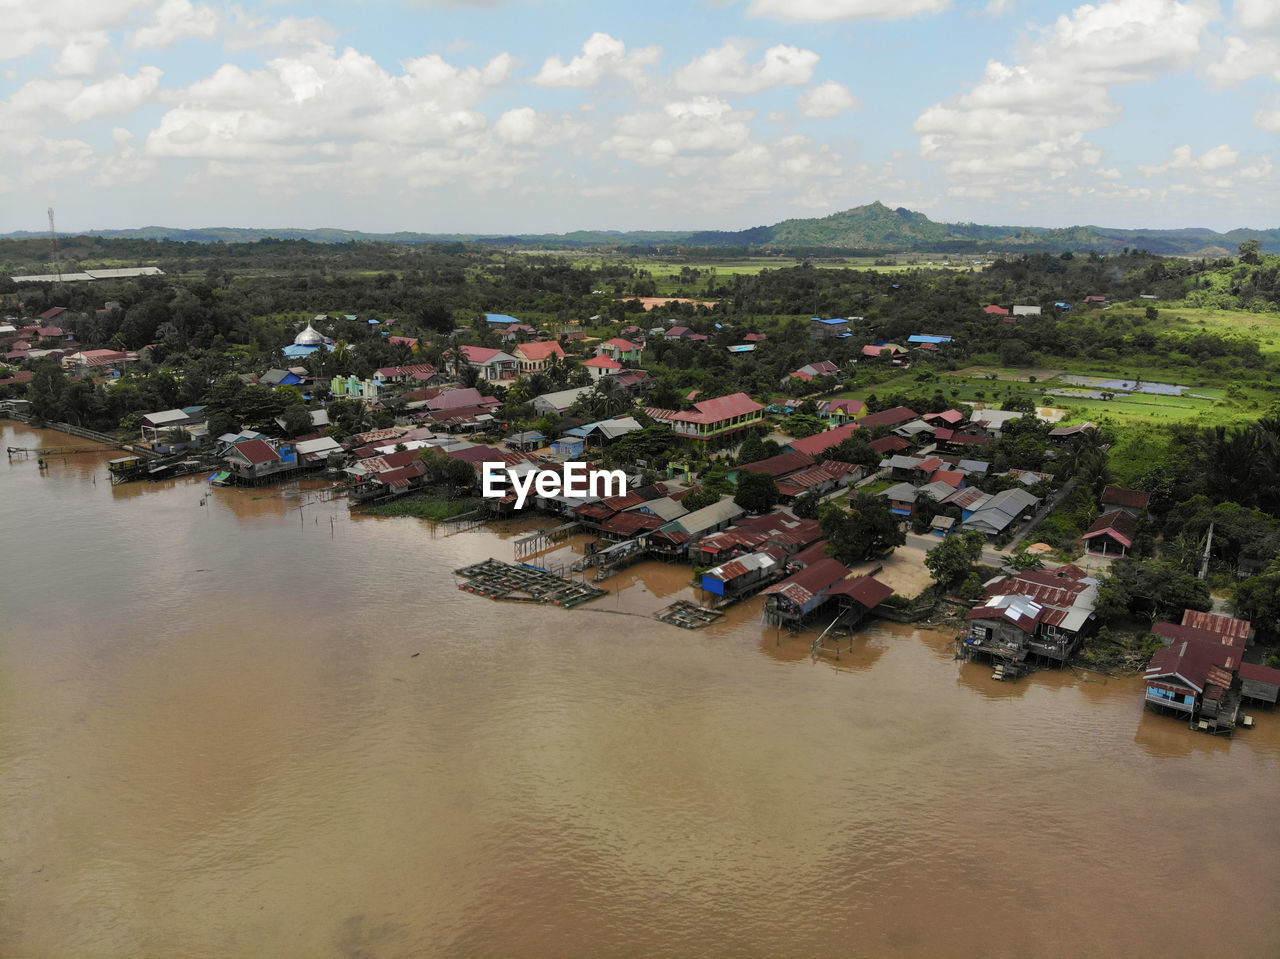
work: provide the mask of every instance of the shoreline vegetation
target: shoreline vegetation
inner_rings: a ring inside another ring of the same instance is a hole
[[[60,250],[66,274],[101,262],[157,267],[160,274],[78,283],[15,283],[12,274],[48,271],[50,252],[44,240],[0,239],[1,407],[17,417],[114,435],[158,453],[220,461],[246,435],[278,447],[313,442],[331,451],[318,467],[368,486],[361,514],[447,521],[482,508],[473,464],[447,450],[485,443],[494,452],[567,458],[552,445],[578,435],[598,467],[623,469],[642,487],[668,482],[691,510],[739,497],[755,515],[780,504],[779,477],[742,472],[848,423],[856,430],[803,464],[839,463],[858,470],[865,495],[788,495],[786,502],[841,540],[832,552],[849,567],[892,544],[858,542],[876,527],[862,513],[889,512],[887,496],[907,483],[916,502],[896,502],[888,524],[927,535],[935,519],[969,522],[965,510],[913,492],[938,481],[993,497],[1020,489],[1047,508],[988,534],[1004,563],[1032,562],[1028,547],[1059,563],[1084,562],[1101,530],[1117,545],[1098,574],[1097,629],[1076,653],[1082,667],[1133,671],[1154,651],[1149,625],[1212,609],[1252,621],[1264,663],[1280,656],[1280,256],[1248,238],[1235,250],[1176,257],[1140,249],[884,253],[705,249],[659,242],[632,249],[528,250],[481,244],[313,243],[302,239],[210,244],[69,236]],[[704,402],[738,396],[762,413],[748,425],[691,436],[672,427]],[[980,603],[992,560],[971,558],[933,574],[940,594]],[[1119,521],[1105,495],[1110,488],[1140,495],[1143,504]],[[460,389],[473,398],[455,414],[437,399]],[[191,422],[163,430],[147,418],[162,410]],[[951,458],[914,474],[908,459]],[[394,486],[376,489],[378,470],[399,472]],[[926,548],[897,545],[921,565]],[[629,419],[617,433],[597,428]]]
[[[364,515],[383,517],[410,517],[441,522],[477,511],[483,503],[479,498],[456,499],[442,494],[419,494],[399,498],[389,502],[353,507]]]

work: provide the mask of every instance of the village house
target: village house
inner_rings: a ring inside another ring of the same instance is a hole
[[[476,370],[480,377],[491,382],[503,382],[515,379],[519,372],[520,361],[516,357],[497,349],[468,345],[460,346],[467,365]],[[455,367],[453,373],[456,377],[461,371]]]
[[[1150,493],[1125,489],[1114,486],[1106,486],[1101,497],[1101,503],[1104,510],[1117,510],[1121,511],[1130,517],[1135,518],[1147,510],[1150,500]]]
[[[226,472],[232,482],[242,485],[259,486],[297,473],[301,469],[293,443],[286,443],[276,446],[264,439],[247,439],[230,445],[221,456],[227,467]]]
[[[899,406],[876,413],[869,414],[860,418],[859,425],[864,429],[871,429],[878,426],[884,426],[891,430],[905,423],[918,418],[917,414],[908,407]]]
[[[764,617],[769,624],[798,628],[834,601],[839,610],[826,630],[838,626],[848,631],[892,594],[892,588],[866,575],[850,579],[850,570],[835,559],[825,557],[818,559],[765,590]]]
[[[425,386],[437,378],[438,371],[432,364],[424,363],[404,366],[387,367],[376,370],[374,374],[374,380],[381,385],[397,383],[412,383]]]
[[[822,417],[833,423],[842,424],[849,422],[865,415],[867,411],[867,405],[862,401],[858,400],[841,398],[822,401],[818,403],[818,416]]]
[[[565,413],[576,402],[578,398],[591,391],[592,386],[584,386],[543,394],[535,397],[531,402],[534,409],[539,415],[557,417]]]
[[[776,510],[759,516],[743,516],[727,529],[702,537],[689,547],[689,559],[694,565],[704,566],[722,563],[736,556],[765,549],[778,550],[784,555],[794,555],[821,538],[821,526],[817,520],[801,519],[786,510]]]
[[[640,363],[643,351],[643,346],[621,337],[617,337],[605,341],[596,347],[596,356],[607,356],[619,363]]]
[[[850,334],[848,319],[838,318],[827,319],[816,317],[812,317],[810,322],[809,335],[810,340],[814,341],[838,338],[847,338]]]
[[[765,550],[739,557],[705,571],[701,578],[701,588],[719,599],[712,601],[715,607],[725,606],[742,599],[774,581],[783,574],[785,568],[782,562],[783,556],[780,551]]]
[[[997,536],[1009,529],[1022,515],[1030,513],[1039,504],[1040,499],[1024,489],[1013,488],[976,500],[963,512],[962,520],[965,530],[978,530],[989,536]]]
[[[684,561],[691,543],[706,535],[728,527],[733,521],[744,515],[746,511],[725,496],[718,502],[697,510],[661,526],[642,537],[643,543],[656,557],[670,561]]]
[[[624,371],[624,367],[615,360],[606,355],[599,355],[583,363],[584,367],[588,370],[594,382],[597,382],[605,376],[619,374]]]
[[[804,382],[810,382],[817,377],[822,376],[834,378],[840,376],[840,369],[836,364],[828,360],[822,360],[807,364],[792,372],[781,382],[784,387],[790,379],[799,379]]]
[[[1099,516],[1082,536],[1087,550],[1091,555],[1108,556],[1125,556],[1132,547],[1136,529],[1136,523],[1133,516],[1121,510],[1116,509]]]
[[[62,356],[60,363],[64,368],[85,373],[102,373],[112,369],[123,370],[137,362],[138,358],[136,353],[104,349],[79,351]]]
[[[762,422],[764,406],[754,401],[746,393],[736,393],[694,403],[694,410],[674,413],[670,417],[670,423],[678,436],[698,442],[710,442],[756,426]]]
[[[1052,570],[1033,570],[996,578],[985,584],[985,601],[967,613],[969,627],[963,643],[966,657],[987,659],[996,666],[996,678],[1016,678],[1038,664],[1062,665],[1096,624],[1095,611],[1098,583],[1078,567],[1068,565]]]
[[[557,341],[546,341],[520,343],[514,347],[512,352],[517,359],[521,373],[531,373],[546,370],[553,356],[563,360],[566,355],[563,349]]]
[[[787,445],[789,449],[809,455],[815,459],[851,437],[859,428],[859,423],[851,422],[842,426],[803,438],[791,440]]]
[[[885,341],[864,346],[861,351],[861,355],[866,358],[897,362],[907,353],[906,347]]]
[[[1174,640],[1169,646],[1156,652],[1145,671],[1145,689],[1144,704],[1161,712],[1172,713],[1185,718],[1192,727],[1206,732],[1230,734],[1240,718],[1240,687],[1237,680],[1243,657],[1243,649],[1216,642],[1191,639]],[[1272,670],[1277,678],[1280,682],[1280,671]]]

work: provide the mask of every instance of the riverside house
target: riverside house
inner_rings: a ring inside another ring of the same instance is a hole
[[[990,660],[995,668],[994,679],[1016,678],[1040,664],[1062,665],[1094,625],[1098,583],[1073,564],[1052,570],[1034,570],[994,579],[986,583],[986,601],[968,612],[969,632],[963,637],[965,658]]]

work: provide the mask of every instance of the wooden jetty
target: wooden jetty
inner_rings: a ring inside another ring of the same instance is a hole
[[[580,582],[565,579],[551,572],[522,565],[508,564],[492,558],[455,571],[455,575],[467,579],[466,583],[459,584],[459,589],[496,600],[549,604],[566,608],[572,608],[595,599],[608,595],[608,591]]]
[[[659,621],[687,629],[699,629],[711,624],[723,616],[723,612],[705,608],[686,600],[680,600],[654,614]]]
[[[16,457],[23,458],[33,455],[41,457],[58,456],[104,452],[104,448],[101,444],[92,446],[67,446],[26,448],[28,447],[7,447],[6,450],[9,460]]]
[[[514,541],[514,558],[518,562],[539,552],[552,548],[556,543],[565,538],[578,529],[581,524],[575,521],[550,529],[537,531]]]

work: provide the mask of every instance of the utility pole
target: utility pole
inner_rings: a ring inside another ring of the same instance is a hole
[[[61,276],[60,259],[57,234],[55,224],[54,209],[50,206],[47,210],[50,232],[52,240],[55,274],[57,278],[57,283],[61,285]]]
[[[1207,535],[1205,543],[1202,562],[1199,573],[1199,580],[1205,580],[1208,572],[1213,535],[1214,524],[1211,522]]]

